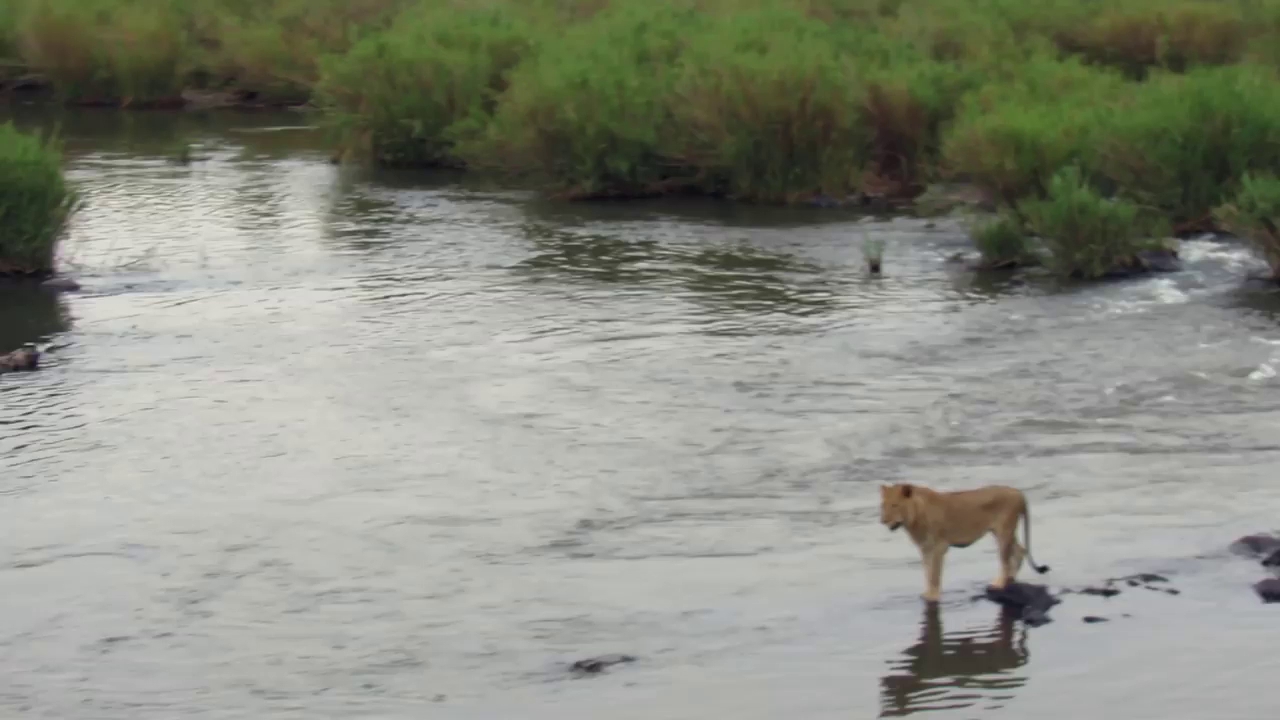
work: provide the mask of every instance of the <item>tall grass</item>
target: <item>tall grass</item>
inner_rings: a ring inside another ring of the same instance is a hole
[[[669,149],[675,126],[671,101],[682,58],[689,43],[706,29],[706,18],[684,3],[614,3],[565,30],[513,70],[494,114],[485,131],[464,144],[461,155],[471,164],[519,176],[534,177],[561,194],[582,197],[649,194],[694,183],[691,169],[674,160]]]
[[[529,21],[498,8],[480,5],[457,9],[445,7],[414,7],[398,17],[391,28],[358,41],[347,53],[324,58],[315,98],[341,146],[368,153],[379,162],[389,165],[427,166],[456,164],[455,141],[479,133],[489,122],[499,93],[506,87],[506,75],[535,45]]]
[[[1272,173],[1253,174],[1247,172],[1242,178],[1238,192],[1230,201],[1215,209],[1214,215],[1229,230],[1248,239],[1268,265],[1273,279],[1280,281],[1280,202],[1280,180]]]
[[[1164,74],[1134,88],[1130,97],[1097,133],[1097,170],[1131,199],[1164,213],[1185,228],[1205,228],[1210,220],[1210,211],[1232,193],[1244,172],[1280,169],[1280,80],[1272,69],[1245,66],[1196,70],[1185,75]]]
[[[24,61],[49,76],[61,97],[82,102],[149,105],[174,101],[180,94],[188,64],[188,48],[182,36],[182,17],[175,0],[168,0],[162,4],[157,0],[36,0],[27,5],[16,5],[16,21],[19,32],[17,43]]]
[[[21,133],[10,123],[0,125],[0,274],[41,275],[53,273],[56,249],[66,224],[76,207],[77,195],[65,180],[61,166],[61,156],[57,143],[50,139]]]
[[[1160,238],[1165,229],[1158,219],[1143,216],[1141,208],[1126,199],[1104,198],[1086,181],[1078,167],[1072,165],[1061,169],[1050,179],[1044,199],[1028,199],[1019,203],[1018,208],[1030,231],[1042,239],[1047,249],[1047,264],[1056,273],[1064,277],[1098,278],[1115,270],[1137,266],[1141,252],[1161,247]]]
[[[973,231],[992,257],[1031,259],[1017,237],[1056,235],[1058,268],[1089,277],[1132,239],[1117,228],[1132,221],[1137,235],[1156,217],[1180,232],[1221,226],[1245,179],[1280,175],[1280,0],[690,0],[76,0],[0,0],[0,56],[48,77],[64,100],[144,106],[169,103],[190,88],[233,90],[244,96],[313,104],[344,154],[400,166],[455,165],[537,183],[548,192],[578,198],[697,193],[758,202],[798,202],[817,197],[911,199],[938,178],[971,182],[1000,203],[1003,221]],[[1106,235],[1096,243],[1087,237],[1092,226]]]

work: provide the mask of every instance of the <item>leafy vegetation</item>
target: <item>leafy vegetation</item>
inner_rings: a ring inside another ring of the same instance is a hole
[[[0,80],[19,71],[41,73],[65,102],[154,106],[180,103],[186,91],[220,92],[255,102],[307,103],[316,110],[343,156],[398,166],[458,166],[531,182],[558,195],[579,198],[695,193],[762,202],[914,197],[939,179],[973,183],[1000,205],[1001,215],[973,231],[986,256],[996,264],[1030,262],[1025,237],[1044,239],[1047,263],[1071,275],[1094,276],[1156,231],[1156,220],[1177,232],[1218,228],[1229,214],[1256,236],[1256,222],[1230,213],[1260,202],[1266,179],[1280,174],[1280,0],[735,0],[84,0],[0,0]]]
[[[1238,191],[1231,201],[1215,209],[1215,215],[1223,225],[1233,232],[1248,239],[1269,266],[1273,279],[1280,280],[1280,227],[1276,226],[1280,218],[1280,179],[1270,173],[1256,175],[1247,173],[1243,177]]]
[[[42,275],[52,273],[57,246],[65,226],[76,206],[77,196],[64,179],[58,145],[52,140],[19,132],[12,124],[2,124],[0,128],[0,275]]]

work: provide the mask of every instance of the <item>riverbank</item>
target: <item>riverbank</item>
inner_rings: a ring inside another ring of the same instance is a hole
[[[902,207],[940,180],[972,183],[1003,215],[972,230],[987,267],[1043,264],[1064,276],[1097,277],[1130,267],[1165,236],[1228,229],[1252,239],[1280,278],[1280,240],[1271,229],[1280,209],[1280,94],[1280,0],[1210,2],[1206,0],[1063,0],[1029,6],[1010,0],[548,0],[457,3],[450,0],[277,0],[260,4],[221,0],[195,6],[170,0],[48,0],[36,4],[0,0],[10,33],[0,42],[25,88],[47,90],[67,102],[140,108],[292,105],[316,111],[339,157],[404,167],[459,167],[534,184],[553,196],[578,199],[700,194],[753,202]]]

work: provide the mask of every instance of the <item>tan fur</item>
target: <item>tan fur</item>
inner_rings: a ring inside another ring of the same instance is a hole
[[[926,590],[922,597],[929,602],[939,601],[941,575],[946,552],[952,547],[968,547],[989,532],[997,539],[1001,573],[992,585],[1001,589],[1015,579],[1025,556],[1037,572],[1046,573],[1049,567],[1036,565],[1030,555],[1030,521],[1028,504],[1022,491],[1006,486],[986,486],[972,490],[939,492],[916,484],[881,485],[881,522],[892,531],[903,526],[921,553],[926,575]],[[1017,524],[1023,517],[1026,521],[1026,549],[1016,539]]]
[[[33,348],[23,347],[6,354],[0,354],[0,372],[34,370],[38,368],[39,360],[39,352]]]

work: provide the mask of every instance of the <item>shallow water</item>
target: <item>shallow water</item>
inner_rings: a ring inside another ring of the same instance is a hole
[[[1262,717],[1270,708],[1275,611],[1249,591],[1262,569],[1224,553],[1234,536],[1277,527],[1280,510],[1280,297],[1243,281],[1259,264],[1233,243],[1197,239],[1184,244],[1185,272],[1129,282],[1066,288],[1028,279],[981,280],[945,261],[968,244],[957,222],[868,221],[831,211],[745,209],[707,203],[555,204],[455,180],[334,168],[302,116],[77,113],[61,119],[73,176],[87,196],[63,255],[85,290],[61,298],[14,287],[0,291],[0,350],[29,341],[56,343],[41,372],[0,376],[0,706],[6,716],[65,718],[696,718],[1003,717]],[[1166,573],[1180,596],[1131,589],[1112,599],[1067,595],[1050,625],[1029,629],[972,598],[997,570],[991,541],[949,554],[941,612],[929,617],[918,597],[924,577],[908,540],[877,525],[877,484],[898,480],[951,488],[1002,482],[1025,489],[1034,507],[1034,552],[1054,586],[1078,586],[1136,570]],[[640,659],[589,679],[569,676],[566,661],[619,651]],[[886,240],[885,278],[869,279],[861,271],[863,237]],[[167,160],[176,141],[191,141],[197,161],[181,166]]]

